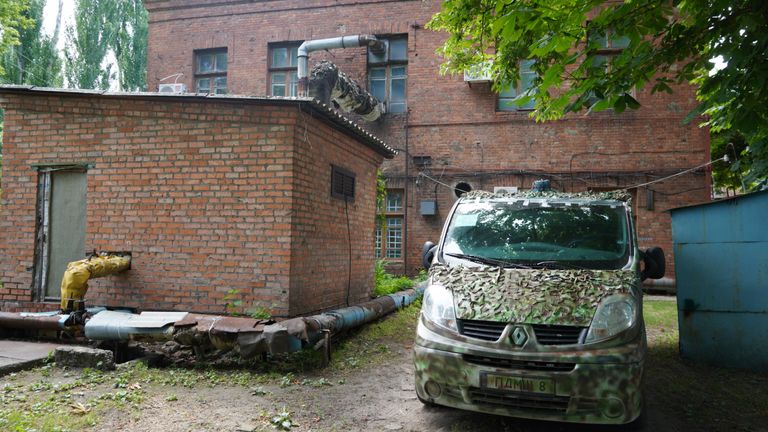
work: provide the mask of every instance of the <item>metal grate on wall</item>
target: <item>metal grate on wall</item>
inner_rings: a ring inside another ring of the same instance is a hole
[[[354,200],[355,194],[355,174],[350,171],[332,164],[331,177],[331,196],[342,199],[349,200],[349,201]]]

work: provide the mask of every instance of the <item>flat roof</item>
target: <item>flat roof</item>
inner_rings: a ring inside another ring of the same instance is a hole
[[[383,141],[365,130],[327,105],[313,98],[305,97],[281,97],[267,96],[223,95],[188,93],[176,94],[152,92],[116,92],[97,90],[54,88],[40,87],[25,85],[0,85],[0,94],[15,94],[99,97],[108,99],[127,98],[142,100],[187,101],[202,102],[217,102],[264,105],[295,106],[319,114],[321,118],[337,129],[358,139],[364,144],[388,159],[393,158],[398,152]]]
[[[762,190],[748,193],[709,201],[682,206],[669,209],[666,211],[673,212],[680,210],[683,210],[695,208],[715,205],[759,196],[761,195],[768,194],[768,189],[764,189]]]

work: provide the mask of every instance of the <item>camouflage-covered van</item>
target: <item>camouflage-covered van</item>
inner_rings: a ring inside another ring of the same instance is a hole
[[[642,252],[638,249],[628,195],[622,193],[566,194],[545,191],[502,195],[472,191],[459,199],[449,214],[439,244],[425,244],[425,265],[429,267],[429,280],[423,301],[415,344],[416,392],[421,402],[508,416],[573,422],[619,424],[634,421],[642,411],[643,366],[647,347],[642,311],[641,278],[663,276],[663,253],[658,247]]]

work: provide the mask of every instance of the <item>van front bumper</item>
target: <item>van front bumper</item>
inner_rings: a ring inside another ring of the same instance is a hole
[[[639,341],[614,348],[595,350],[568,350],[524,352],[504,351],[489,348],[458,335],[458,340],[448,339],[430,329],[420,320],[414,351],[416,392],[422,401],[466,410],[523,418],[597,424],[622,424],[636,420],[642,409],[642,395],[643,359],[645,351],[644,337],[638,336]],[[540,391],[514,390],[498,390],[490,381],[497,381],[505,377],[515,382],[542,387]]]

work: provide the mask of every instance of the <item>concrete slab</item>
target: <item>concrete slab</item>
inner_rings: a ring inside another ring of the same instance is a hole
[[[0,340],[0,376],[13,372],[34,367],[42,363],[48,356],[52,352],[61,345],[60,344],[23,341]]]

